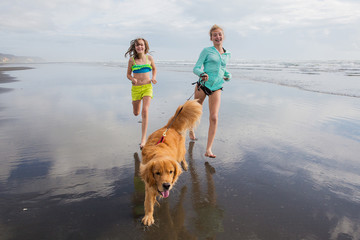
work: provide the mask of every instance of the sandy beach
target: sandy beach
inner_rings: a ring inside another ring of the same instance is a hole
[[[43,64],[0,68],[0,89],[12,89],[0,95],[0,239],[232,239],[267,239],[285,240],[360,239],[360,101],[358,88],[354,85],[359,79],[358,71],[351,64],[351,72],[327,70],[329,63],[317,64],[318,70],[301,64],[255,63],[235,63],[228,68],[234,78],[224,85],[218,130],[213,149],[217,159],[209,159],[204,156],[207,136],[209,114],[207,100],[204,105],[204,113],[196,132],[198,141],[186,140],[188,171],[183,173],[168,198],[159,200],[160,206],[155,209],[155,225],[149,228],[142,226],[144,187],[138,172],[141,153],[139,149],[141,118],[133,116],[130,93],[130,83],[126,78],[126,64]],[[192,72],[192,63],[160,62],[158,66],[158,84],[154,85],[154,97],[150,105],[149,133],[163,126],[179,105],[184,103],[193,92],[196,77]]]

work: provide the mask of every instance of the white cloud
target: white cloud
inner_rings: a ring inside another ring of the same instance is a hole
[[[250,42],[258,42],[263,39],[262,45],[269,48],[278,46],[284,36],[289,37],[287,45],[294,50],[294,41],[302,37],[306,40],[306,45],[313,46],[321,45],[321,37],[325,35],[335,39],[341,39],[341,44],[348,46],[347,52],[351,52],[354,47],[354,42],[359,42],[360,3],[352,1],[329,0],[325,1],[317,0],[292,1],[282,0],[258,0],[236,1],[224,0],[220,2],[216,1],[198,1],[128,0],[117,1],[113,0],[96,1],[72,0],[56,0],[52,1],[38,0],[27,1],[15,0],[5,0],[0,2],[0,43],[3,48],[1,51],[17,49],[16,52],[32,53],[37,50],[41,54],[53,56],[62,53],[54,51],[65,41],[73,43],[77,47],[76,51],[85,56],[88,49],[97,48],[99,44],[107,45],[113,49],[116,44],[124,48],[133,37],[144,36],[151,40],[151,44],[163,53],[164,58],[175,55],[183,59],[185,49],[190,49],[188,55],[206,44],[210,44],[207,34],[211,25],[216,23],[224,27],[228,40],[227,44],[233,48],[244,38],[251,38]],[[54,52],[41,52],[41,46],[51,46]],[[336,32],[346,29],[347,37],[337,34],[330,34]],[[254,55],[269,57],[270,53],[254,52]],[[234,53],[247,53],[241,46]],[[35,43],[31,39],[38,38],[46,40]],[[67,56],[71,53],[70,46],[61,51],[68,51]],[[334,54],[342,54],[342,51],[334,51]],[[80,47],[75,42],[81,42]],[[329,46],[336,48],[336,44]]]
[[[360,18],[360,3],[341,2],[336,0],[320,1],[307,0],[303,1],[290,1],[281,0],[277,1],[255,1],[254,4],[258,4],[261,2],[260,7],[254,7],[241,18],[232,25],[240,27],[239,32],[243,34],[250,31],[264,31],[268,32],[281,30],[307,27],[314,28],[334,25],[339,24],[343,25],[348,24],[355,24],[359,22]]]

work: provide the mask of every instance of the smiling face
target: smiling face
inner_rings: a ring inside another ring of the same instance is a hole
[[[224,34],[222,30],[223,29],[218,28],[211,31],[210,38],[210,40],[213,42],[214,46],[218,45],[222,45],[223,40],[224,38]]]
[[[141,53],[145,53],[146,51],[146,46],[144,40],[140,39],[138,39],[135,43],[135,49],[138,54]]]

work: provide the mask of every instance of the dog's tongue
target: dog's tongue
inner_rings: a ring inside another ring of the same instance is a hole
[[[163,198],[167,198],[169,195],[169,190],[165,191],[160,193],[162,194]]]

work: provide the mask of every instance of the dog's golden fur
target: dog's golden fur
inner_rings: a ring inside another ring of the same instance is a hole
[[[145,210],[145,215],[142,220],[143,224],[149,226],[154,223],[153,213],[156,200],[156,196],[161,195],[160,196],[165,198],[169,196],[169,191],[173,186],[182,172],[180,165],[181,163],[184,170],[186,171],[188,167],[185,158],[186,149],[185,148],[185,141],[186,131],[195,126],[200,120],[202,112],[202,106],[195,100],[188,100],[183,106],[179,106],[174,115],[163,128],[156,131],[150,135],[142,151],[142,162],[140,168],[140,173],[142,178],[145,183],[145,200],[144,204]],[[163,142],[158,144],[159,141],[168,127],[167,131]]]

